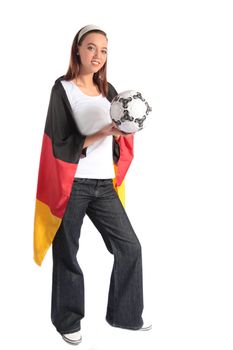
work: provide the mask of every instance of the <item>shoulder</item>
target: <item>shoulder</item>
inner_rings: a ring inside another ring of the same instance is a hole
[[[59,97],[64,96],[65,91],[63,86],[62,81],[64,76],[65,75],[61,76],[55,80],[53,86],[52,84],[51,94],[54,95],[59,96],[61,96]]]
[[[64,75],[63,75],[59,77],[55,80],[54,85],[57,85],[55,84],[59,85],[59,84],[63,79],[64,81]]]
[[[62,82],[64,75],[56,79],[51,89],[50,99],[50,103],[54,105],[54,106],[58,106],[60,108],[66,108],[67,111],[71,111],[71,108],[70,103],[68,98],[67,93],[64,87]]]
[[[108,97],[109,101],[113,101],[111,100],[118,94],[116,89],[115,88],[112,84],[108,82],[108,94],[107,99]]]
[[[109,91],[114,92],[116,95],[117,93],[117,92],[114,86],[109,82],[108,81],[108,85]]]

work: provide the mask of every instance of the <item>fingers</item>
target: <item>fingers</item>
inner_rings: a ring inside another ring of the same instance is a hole
[[[103,131],[103,132],[109,135],[123,136],[126,137],[131,136],[129,135],[133,135],[136,133],[127,133],[123,131],[122,131],[119,129],[114,121],[113,121],[101,130]]]
[[[136,133],[127,133],[118,129],[119,128],[114,128],[113,132],[114,134],[114,135],[127,137],[131,135],[133,135]]]

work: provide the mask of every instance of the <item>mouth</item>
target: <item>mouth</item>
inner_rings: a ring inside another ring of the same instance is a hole
[[[96,66],[99,66],[100,64],[100,62],[96,60],[91,61],[92,64]]]

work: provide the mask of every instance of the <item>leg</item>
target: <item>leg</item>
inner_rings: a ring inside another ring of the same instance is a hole
[[[143,310],[143,294],[142,271],[142,264],[141,247],[138,239],[133,229],[125,211],[113,187],[112,183],[108,183],[105,187],[99,187],[98,197],[90,203],[87,210],[87,214],[101,234],[109,251],[114,255],[114,262],[110,284],[106,319],[111,325],[131,329],[139,329],[143,323],[141,315]]]
[[[80,321],[84,316],[84,283],[82,271],[77,261],[76,257],[79,246],[79,240],[81,227],[88,203],[88,197],[84,195],[85,189],[85,185],[74,181],[71,194],[66,211],[58,231],[53,242],[52,248],[53,254],[53,268],[52,291],[51,320],[59,333],[71,333],[80,329]]]

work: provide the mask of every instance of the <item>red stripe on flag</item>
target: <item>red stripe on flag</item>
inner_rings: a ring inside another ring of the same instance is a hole
[[[134,140],[133,135],[131,135],[127,137],[122,137],[121,135],[117,141],[120,147],[120,157],[117,163],[116,183],[117,186],[120,186],[127,172],[132,160],[134,155],[133,152],[133,142]]]
[[[75,173],[77,168],[77,164],[69,163],[58,159],[54,157],[53,152],[51,139],[48,135],[44,133],[42,144],[42,148],[41,152],[37,190],[37,199],[44,203],[48,205],[53,215],[62,218],[64,214],[70,194],[74,178]]]

